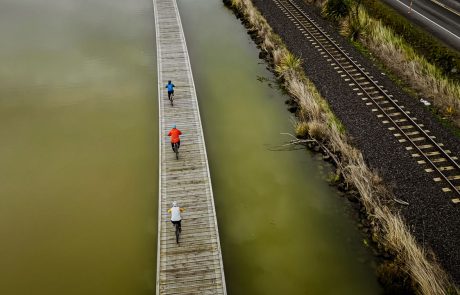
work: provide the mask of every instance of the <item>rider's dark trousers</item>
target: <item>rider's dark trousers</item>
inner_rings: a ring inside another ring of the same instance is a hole
[[[181,229],[181,220],[179,221],[170,221],[174,224],[172,225],[178,224],[179,225],[179,229]]]
[[[174,152],[174,143],[171,142],[171,146]],[[180,145],[180,142],[181,141],[177,142],[178,146],[179,149]]]

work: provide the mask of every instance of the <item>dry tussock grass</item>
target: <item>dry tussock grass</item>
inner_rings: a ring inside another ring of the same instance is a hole
[[[312,120],[307,123],[308,125],[308,134],[313,138],[320,141],[327,139],[328,133],[327,126],[324,125],[324,122],[317,120]]]
[[[275,65],[275,70],[278,74],[279,76],[285,78],[283,79],[287,80],[293,77],[295,73],[301,70],[301,63],[302,65],[301,59],[297,57],[288,51],[284,50],[281,56],[279,63]]]
[[[280,63],[281,59],[281,58],[283,55],[284,48],[281,48],[277,47],[270,53],[272,54],[273,62],[275,65]]]
[[[442,269],[434,262],[429,260],[423,249],[419,247],[405,224],[399,215],[392,213],[389,208],[384,205],[386,201],[392,199],[391,193],[387,191],[380,178],[368,169],[359,151],[347,144],[343,138],[343,134],[336,131],[332,132],[333,139],[331,142],[336,150],[342,151],[343,158],[343,174],[346,181],[355,186],[360,194],[362,203],[365,207],[367,211],[377,223],[374,223],[374,230],[381,234],[380,242],[393,251],[397,258],[403,262],[403,270],[410,274],[420,294],[434,294],[447,295],[447,289],[451,285]]]
[[[294,124],[295,130],[296,136],[297,134],[300,138],[304,138],[308,137],[309,129],[308,129],[309,127],[307,123],[303,121],[295,121]]]
[[[264,40],[262,44],[262,49],[266,51],[267,52],[273,51],[275,47],[275,45],[268,35],[265,35],[264,38]]]
[[[320,105],[317,102],[310,91],[308,91],[307,87],[303,81],[297,77],[293,77],[286,81],[287,89],[292,96],[297,99],[297,101],[300,106],[300,111],[299,115],[300,119],[306,122],[313,121],[324,121],[323,116],[323,112]]]
[[[321,142],[337,155],[340,160],[338,164],[345,181],[354,186],[360,194],[362,203],[366,209],[374,227],[374,234],[380,243],[393,252],[402,263],[403,270],[410,274],[411,278],[416,285],[415,289],[421,294],[447,294],[445,290],[451,286],[444,273],[434,261],[428,258],[426,254],[417,244],[399,215],[392,213],[385,203],[394,197],[386,189],[378,175],[370,170],[365,163],[361,153],[349,144],[342,126],[331,112],[327,103],[321,96],[314,86],[305,76],[301,68],[301,60],[290,53],[277,35],[272,30],[266,21],[255,8],[250,0],[232,0],[232,6],[242,13],[252,28],[257,30],[262,41],[261,48],[267,52],[271,57],[275,67],[275,71],[287,90],[300,106],[298,117],[299,121],[295,125],[297,134],[305,136],[307,134]],[[395,48],[379,47],[382,54],[391,55],[391,60],[395,63]],[[415,64],[410,67],[412,71],[420,71]],[[438,92],[446,93],[443,86],[439,85]],[[369,39],[376,43],[377,38]],[[374,33],[381,28],[375,28]],[[403,55],[399,59],[404,60]],[[360,18],[364,16],[360,13]]]
[[[407,260],[405,270],[411,274],[417,284],[421,294],[448,294],[446,288],[449,284],[443,272],[436,263],[430,263],[426,258],[425,260],[426,255],[423,250],[416,246],[416,243],[413,237],[399,216],[393,215],[385,206],[375,211],[376,217],[385,221],[382,225],[387,234],[385,237],[388,244],[392,245],[399,257],[403,257]]]

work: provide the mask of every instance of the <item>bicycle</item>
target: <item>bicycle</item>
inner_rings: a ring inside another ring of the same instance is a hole
[[[179,143],[173,143],[173,149],[176,155],[176,160],[178,160],[179,156]]]
[[[168,93],[168,97],[170,101],[172,107],[174,104],[173,105],[174,97],[174,93]]]
[[[176,244],[179,244],[179,239],[181,231],[181,227],[179,223],[176,223],[174,224],[175,228]]]

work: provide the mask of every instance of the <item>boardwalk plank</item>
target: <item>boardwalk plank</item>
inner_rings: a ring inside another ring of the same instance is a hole
[[[160,174],[158,228],[157,283],[156,294],[226,294],[224,272],[210,176],[197,99],[186,45],[179,14],[175,0],[153,0],[155,17],[157,53],[160,126]],[[166,212],[174,200],[187,209],[184,214],[183,229],[180,246],[176,244],[173,227]],[[178,161],[172,151],[167,133],[174,123],[185,134],[182,140]],[[172,80],[176,86],[174,106],[170,106],[165,87],[168,80]]]

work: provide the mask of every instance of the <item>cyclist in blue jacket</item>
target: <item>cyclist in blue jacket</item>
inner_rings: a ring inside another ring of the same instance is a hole
[[[169,89],[168,90],[168,99],[171,100],[171,96],[175,95],[174,94],[174,89],[175,85],[171,83],[171,80],[169,80],[168,83],[165,88]]]

